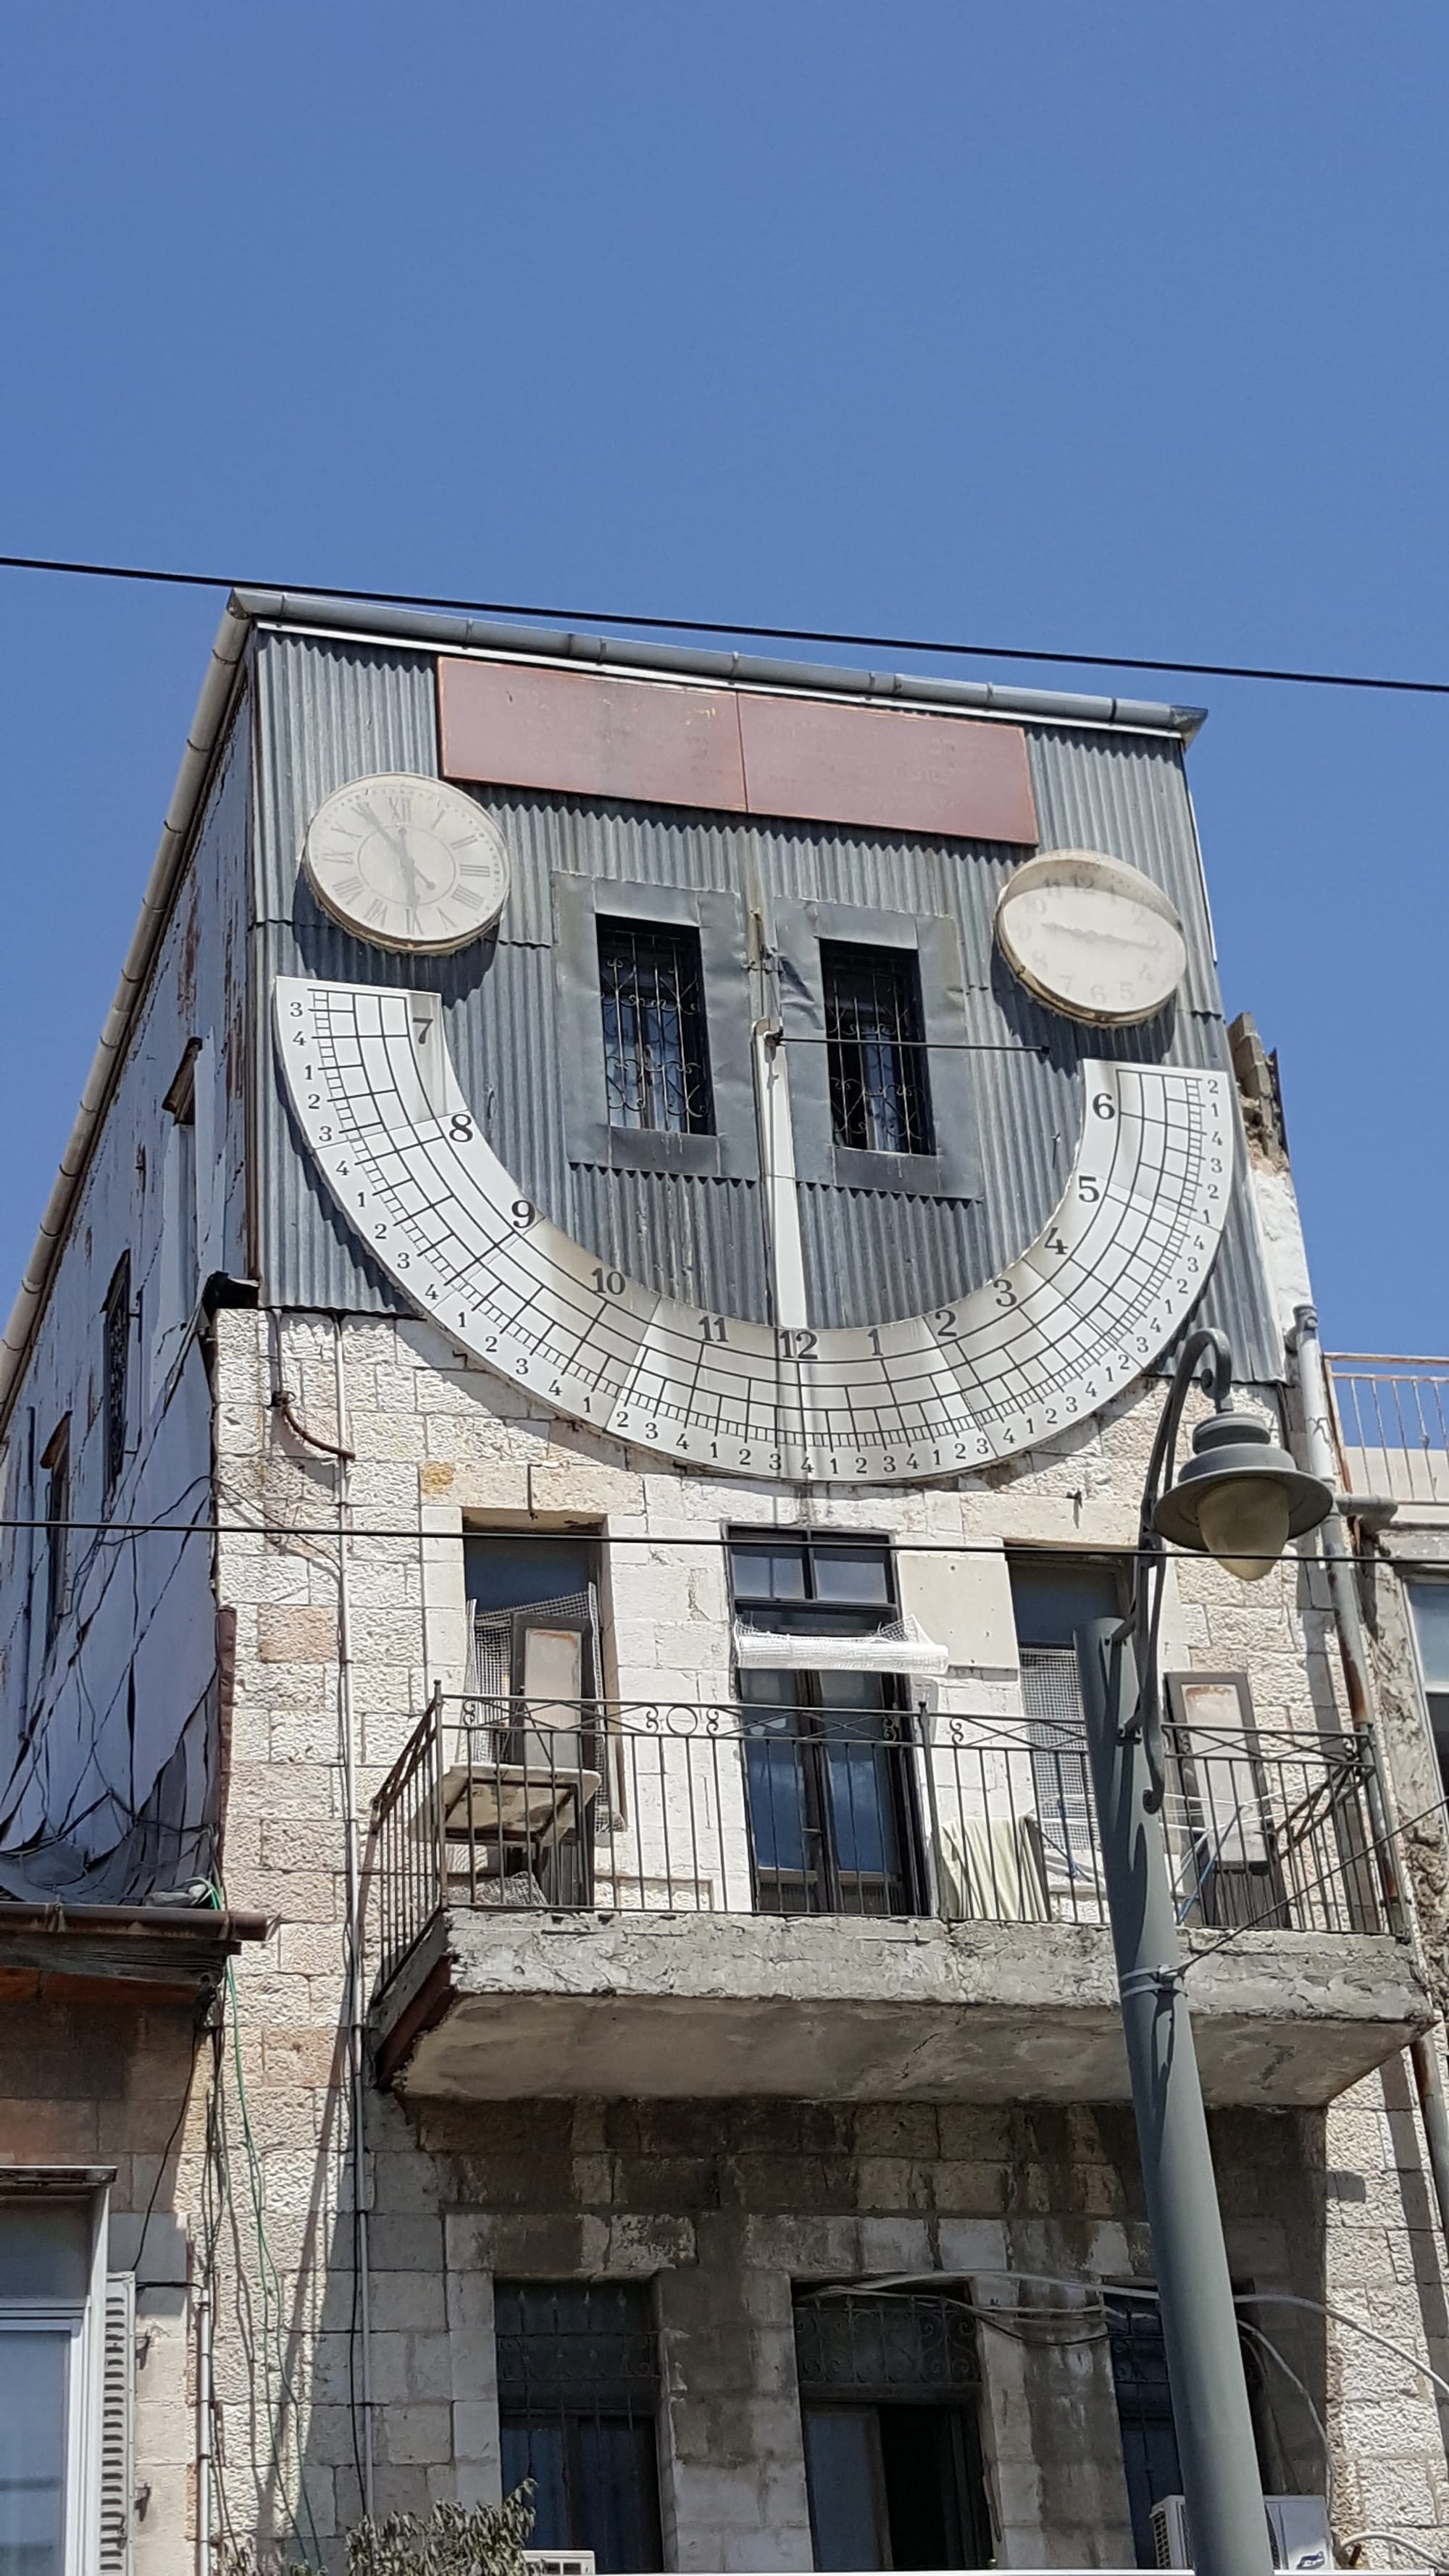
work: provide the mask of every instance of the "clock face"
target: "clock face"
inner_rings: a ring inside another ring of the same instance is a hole
[[[768,1327],[678,1303],[627,1277],[543,1218],[485,1143],[447,1054],[441,1008],[434,995],[278,977],[275,990],[276,1035],[293,1110],[338,1207],[381,1267],[452,1340],[548,1408],[695,1471],[839,1484],[909,1482],[962,1474],[1044,1441],[1094,1412],[1153,1362],[1195,1304],[1213,1263],[1229,1202],[1233,1133],[1226,1075],[1193,1069],[1087,1062],[1084,1132],[1062,1200],[1041,1234],[997,1277],[924,1315],[846,1330]]]
[[[320,904],[345,928],[381,947],[430,953],[452,951],[476,938],[497,920],[510,887],[508,849],[495,823],[469,797],[446,783],[403,773],[381,773],[350,783],[329,797],[313,816],[306,835],[303,866]]]

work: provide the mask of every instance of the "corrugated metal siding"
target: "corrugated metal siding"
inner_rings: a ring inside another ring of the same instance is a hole
[[[279,970],[440,990],[459,1076],[498,1154],[539,1206],[604,1256],[672,1293],[761,1320],[768,1314],[759,1193],[753,1184],[619,1172],[566,1160],[562,1104],[579,1038],[560,1009],[553,969],[552,875],[558,870],[607,878],[846,903],[956,922],[965,963],[969,1037],[1021,1050],[973,1058],[986,1194],[973,1204],[808,1185],[800,1194],[811,1310],[823,1324],[883,1318],[946,1301],[1011,1258],[1041,1227],[1059,1196],[1082,1130],[1084,1056],[1228,1064],[1211,940],[1179,745],[1161,738],[1045,726],[1027,730],[1044,843],[1106,848],[1142,867],[1169,893],[1187,929],[1190,971],[1175,1011],[1143,1031],[1078,1030],[1034,1004],[1003,965],[991,938],[995,900],[1020,851],[497,789],[479,797],[505,830],[514,862],[514,889],[497,946],[449,960],[394,960],[335,929],[297,886],[297,862],[307,819],[321,797],[350,777],[382,767],[436,774],[432,668],[423,654],[274,634],[258,645],[258,898],[264,920],[258,1012]],[[283,1303],[393,1310],[400,1301],[327,1211],[277,1097],[268,1026],[259,1081],[263,1276]],[[1232,1333],[1244,1376],[1263,1381],[1283,1369],[1247,1189],[1239,1187],[1206,1313]]]
[[[764,1244],[758,1216],[758,1189],[755,1183],[672,1175],[613,1172],[592,1164],[573,1165],[569,1231],[633,1276],[647,1280],[680,1300],[763,1321],[768,1312]]]

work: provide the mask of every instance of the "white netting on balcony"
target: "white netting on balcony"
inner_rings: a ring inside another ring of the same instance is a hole
[[[733,1637],[734,1661],[740,1669],[836,1671],[899,1674],[925,1678],[943,1676],[949,1665],[948,1649],[932,1640],[914,1617],[909,1614],[867,1634],[839,1635],[758,1628],[736,1621]]]

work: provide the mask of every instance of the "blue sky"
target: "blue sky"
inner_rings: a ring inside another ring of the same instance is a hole
[[[1445,117],[1449,16],[1440,5],[1038,0],[904,0],[611,0],[249,0],[244,10],[20,0],[0,37],[0,549],[216,568],[256,578],[1112,651],[1445,675]],[[1252,1008],[1281,1065],[1325,1335],[1339,1347],[1430,1352],[1446,1346],[1444,702],[1141,678],[1127,668],[1090,685],[1206,700],[1213,712],[1192,760],[1229,1009]],[[0,948],[0,1305],[28,1252],[134,919],[222,599],[0,573],[0,863],[8,932]]]

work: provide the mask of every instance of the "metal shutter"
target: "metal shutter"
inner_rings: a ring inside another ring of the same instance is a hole
[[[135,2275],[126,2273],[108,2276],[105,2289],[100,2505],[100,2576],[130,2576],[133,2501],[133,2401],[135,2330]]]

